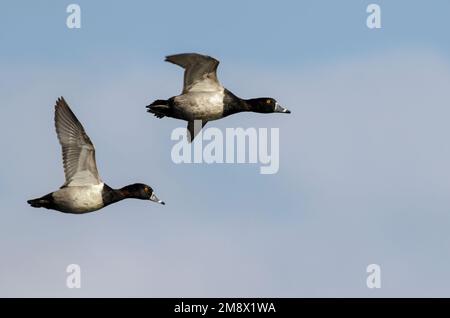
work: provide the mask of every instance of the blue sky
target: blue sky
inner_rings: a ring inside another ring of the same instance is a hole
[[[0,185],[2,221],[0,225],[0,296],[185,296],[288,296],[380,297],[401,296],[449,296],[450,186],[449,102],[450,98],[450,44],[447,40],[449,1],[375,1],[382,9],[382,30],[369,30],[366,26],[366,6],[373,1],[334,1],[234,1],[224,2],[146,1],[78,1],[82,11],[82,29],[69,31],[65,26],[67,1],[2,1],[0,13],[0,104],[2,161]],[[241,97],[272,96],[293,111],[290,116],[239,114],[210,124],[223,130],[228,127],[280,128],[280,171],[274,175],[260,175],[258,165],[175,165],[170,158],[172,129],[186,124],[172,119],[158,120],[145,112],[144,106],[153,100],[177,94],[181,90],[182,70],[163,61],[165,55],[193,51],[209,54],[220,59],[219,78],[225,86]],[[130,199],[88,215],[76,216],[27,207],[26,200],[55,190],[64,182],[60,149],[53,126],[53,104],[58,96],[64,95],[96,146],[99,171],[104,181],[116,188],[136,181],[149,183],[167,203],[166,207]],[[82,270],[82,289],[69,291],[65,285],[67,264],[78,263]],[[365,286],[367,264],[381,264],[383,288],[371,291]]]
[[[373,33],[364,23],[367,16],[365,9],[371,1],[352,0],[343,2],[321,1],[285,1],[275,5],[272,1],[231,1],[226,4],[212,4],[207,1],[184,2],[180,1],[134,1],[130,3],[122,1],[77,1],[83,11],[83,29],[75,31],[64,28],[66,15],[60,15],[71,2],[59,1],[41,1],[37,3],[26,1],[3,1],[1,13],[2,23],[1,35],[4,42],[1,54],[3,58],[21,63],[25,61],[32,63],[88,63],[94,60],[100,64],[111,63],[110,59],[124,60],[116,66],[126,67],[124,59],[159,59],[170,52],[189,51],[202,51],[237,62],[258,66],[262,63],[282,67],[309,65],[385,49],[420,45],[448,51],[450,45],[446,40],[448,2],[443,0],[427,4],[423,1],[378,1],[383,10],[383,29]]]

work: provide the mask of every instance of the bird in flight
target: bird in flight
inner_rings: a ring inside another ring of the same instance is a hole
[[[184,83],[182,93],[166,100],[158,99],[146,107],[148,112],[154,114],[157,118],[170,117],[187,121],[188,141],[191,142],[202,128],[209,121],[220,119],[239,112],[274,113],[290,113],[290,111],[279,104],[274,98],[266,97],[247,99],[243,99],[238,97],[222,86],[217,77],[217,68],[220,62],[212,57],[195,53],[184,53],[175,55],[167,56],[165,60],[184,68]],[[194,125],[194,121],[200,121],[200,124]]]
[[[148,200],[162,204],[166,204],[157,198],[151,187],[145,184],[138,183],[126,186],[120,189],[113,189],[103,182],[100,178],[97,168],[95,157],[95,148],[89,137],[86,133],[83,127],[69,107],[63,97],[57,100],[55,107],[55,125],[58,138],[62,148],[63,161],[65,176],[65,184],[58,190],[39,198],[26,201],[33,207],[51,209],[66,213],[79,214],[96,211],[110,204],[129,198]]]

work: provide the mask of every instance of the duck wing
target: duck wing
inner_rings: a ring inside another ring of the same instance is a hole
[[[72,186],[96,185],[101,183],[96,164],[95,155],[95,148],[83,127],[69,107],[63,97],[57,100],[55,107],[55,125],[58,138],[62,148],[63,161],[66,183],[61,187]]]
[[[184,54],[171,55],[166,57],[165,61],[178,65],[185,69],[184,76],[183,94],[190,92],[207,91],[217,91],[223,89],[221,84],[219,83],[216,72],[219,64],[219,61],[209,56],[193,53],[182,53]]]
[[[195,125],[195,122],[193,121],[188,121],[187,127],[188,133],[189,131],[188,138],[188,142],[191,143],[200,131],[207,123],[209,121],[202,121],[201,124],[201,128],[200,125]]]

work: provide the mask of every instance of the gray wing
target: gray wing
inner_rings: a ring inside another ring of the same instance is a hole
[[[62,186],[79,186],[100,184],[101,182],[96,166],[95,155],[95,149],[90,139],[86,133],[83,127],[69,107],[63,97],[57,100],[55,107],[55,125],[58,138],[62,148],[63,161],[66,183]]]
[[[184,76],[184,81],[183,94],[195,91],[214,91],[221,90],[222,86],[218,81],[216,72],[219,64],[219,61],[209,56],[197,54],[198,53],[185,53],[175,55],[167,56],[165,60],[181,67],[185,69]]]

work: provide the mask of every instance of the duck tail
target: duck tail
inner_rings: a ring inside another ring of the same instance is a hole
[[[162,118],[166,116],[170,116],[171,110],[170,104],[168,100],[157,100],[150,104],[151,105],[146,106],[147,110],[147,112],[154,114],[157,118]]]
[[[51,194],[49,194],[45,196],[40,198],[28,200],[27,203],[31,205],[31,207],[37,208],[41,208],[41,207],[45,208],[49,208],[53,201],[53,196],[52,198]]]

